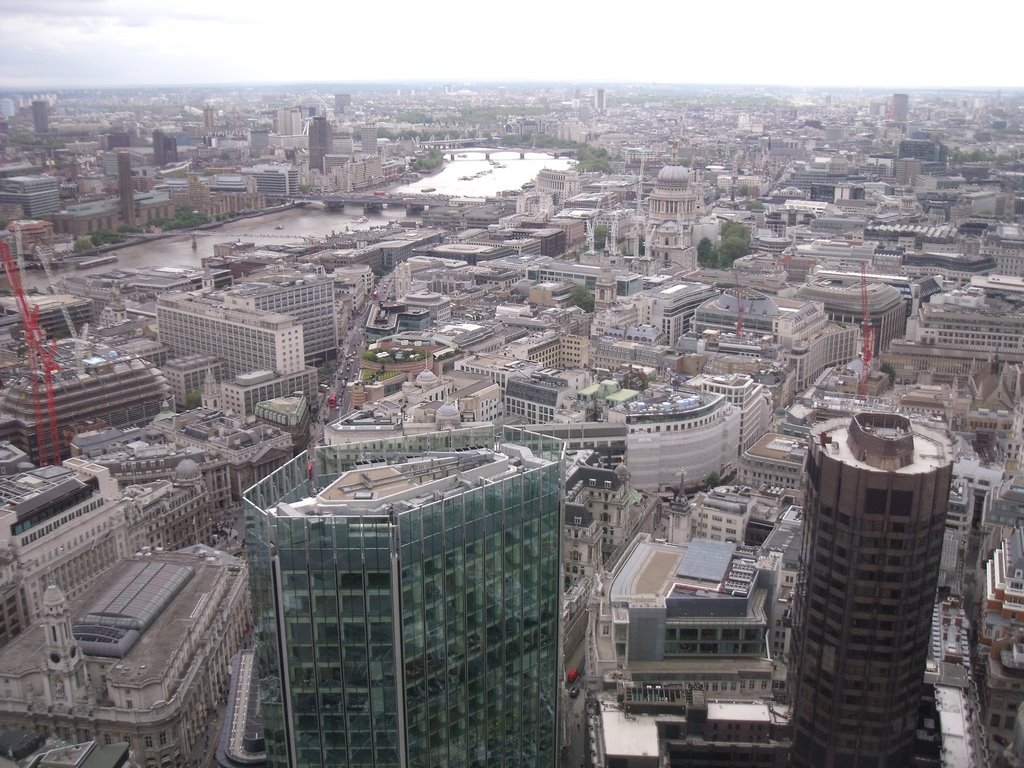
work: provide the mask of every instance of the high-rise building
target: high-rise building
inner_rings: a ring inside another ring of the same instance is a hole
[[[602,87],[595,90],[594,101],[594,107],[597,112],[602,113],[606,111],[606,91]]]
[[[32,100],[31,105],[33,124],[33,129],[36,134],[44,134],[49,133],[49,126],[48,122],[49,112],[49,105],[47,101],[43,100]]]
[[[177,162],[178,158],[177,153],[177,141],[175,137],[167,134],[160,130],[154,130],[152,136],[153,140],[154,160],[154,164],[159,167],[163,166],[167,164]]]
[[[560,471],[562,442],[512,427],[500,431],[488,426],[377,440],[368,454],[366,444],[323,446],[290,462],[249,489],[244,495],[259,680],[269,768],[336,766],[469,766],[554,768],[558,764]]]
[[[351,94],[345,93],[335,94],[334,99],[335,111],[338,113],[343,113],[352,103]]]
[[[331,126],[326,117],[318,116],[312,118],[309,125],[309,169],[324,172],[324,157],[332,150],[332,131]]]
[[[265,128],[259,128],[250,130],[249,139],[250,155],[256,158],[261,157],[265,151],[269,146],[269,130]]]
[[[801,561],[803,570],[795,602],[795,634],[792,684],[794,741],[791,765],[801,768],[834,768],[854,765],[887,768],[910,765],[917,727],[943,541],[949,488],[952,476],[952,448],[948,435],[895,414],[862,412],[851,418],[826,421],[812,429],[806,467],[806,497]]]
[[[130,148],[132,143],[131,140],[131,134],[125,131],[116,131],[103,135],[101,143],[103,149],[107,151],[116,151],[117,149]]]
[[[132,179],[131,153],[127,151],[118,151],[117,156],[118,178],[118,191],[120,206],[121,221],[123,226],[134,226],[135,220],[135,214],[134,191]]]
[[[302,111],[297,107],[291,108],[283,108],[278,110],[276,116],[276,131],[278,135],[292,135],[296,136],[302,134]]]
[[[908,119],[909,109],[909,95],[904,93],[894,93],[892,99],[892,118],[894,122],[901,123],[906,123]]]
[[[378,132],[376,123],[370,122],[366,122],[360,128],[360,145],[361,151],[365,154],[376,154],[378,150]]]
[[[203,125],[204,129],[209,130],[213,129],[215,127],[216,111],[212,106],[204,106],[203,111]]]

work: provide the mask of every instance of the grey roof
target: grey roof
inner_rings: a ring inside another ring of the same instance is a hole
[[[142,633],[160,614],[163,609],[192,577],[194,572],[191,567],[177,564],[139,561],[133,563],[87,611],[74,622],[73,633],[84,651],[89,655],[123,657]]]
[[[676,572],[679,577],[699,579],[705,581],[719,583],[723,581],[736,548],[736,544],[731,542],[721,542],[702,539],[694,539],[689,544]]]

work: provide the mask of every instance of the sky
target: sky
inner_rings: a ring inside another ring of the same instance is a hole
[[[849,2],[736,0],[722,2],[653,0],[640,4],[551,0],[406,2],[367,0],[0,0],[0,90],[143,85],[405,81],[465,83],[488,81],[523,82],[756,84],[854,88],[1024,88],[1024,69],[1016,35],[1022,27],[1024,5],[1014,2],[978,3],[979,16],[974,19],[962,4],[898,0]]]

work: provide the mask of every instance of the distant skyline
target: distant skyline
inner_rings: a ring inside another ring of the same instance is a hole
[[[972,18],[959,7],[948,16],[935,6],[868,0],[857,4],[828,6],[804,0],[775,5],[745,0],[716,4],[629,7],[527,0],[498,6],[455,0],[439,3],[272,3],[265,0],[181,0],[141,3],[131,0],[0,0],[3,29],[0,48],[0,88],[7,91],[145,85],[191,85],[406,81],[464,82],[469,81],[744,84],[875,89],[1024,88],[1017,36],[1024,14],[1018,5],[999,5],[999,12]]]

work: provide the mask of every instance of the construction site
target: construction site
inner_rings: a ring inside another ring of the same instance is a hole
[[[170,397],[170,389],[161,371],[148,361],[89,343],[81,329],[87,313],[81,312],[74,318],[65,303],[53,301],[53,296],[26,296],[20,277],[21,267],[7,245],[0,242],[0,253],[21,321],[20,331],[11,334],[17,345],[17,359],[7,366],[3,375],[4,386],[0,394],[0,440],[8,440],[27,454],[36,465],[57,464],[70,455],[70,441],[78,432],[107,426],[122,427],[136,425],[152,419]],[[45,328],[40,319],[41,307],[55,305],[60,311],[66,333],[57,333],[50,322]],[[56,335],[68,335],[67,339],[57,340]]]

